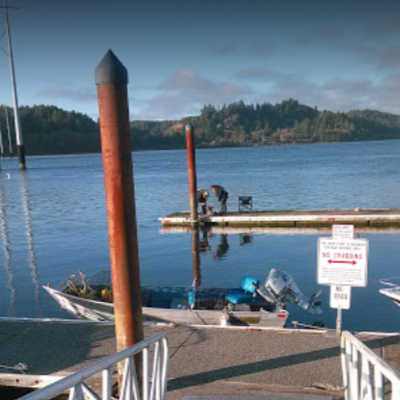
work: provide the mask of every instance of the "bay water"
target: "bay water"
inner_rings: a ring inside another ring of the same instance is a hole
[[[27,157],[27,171],[18,171],[18,159],[2,158],[0,174],[0,316],[19,317],[51,317],[72,318],[41,287],[48,283],[57,284],[78,271],[91,275],[110,268],[103,169],[100,154],[83,155]],[[209,204],[218,205],[209,185],[222,184],[229,193],[228,210],[238,210],[238,196],[253,196],[254,209],[265,210],[384,208],[400,208],[400,140],[388,141],[271,147],[201,149],[196,152],[198,188],[210,190]],[[329,307],[330,287],[317,285],[317,241],[320,236],[332,236],[328,229],[265,229],[223,230],[214,229],[201,234],[201,285],[205,287],[237,287],[242,276],[251,275],[264,282],[271,268],[281,269],[291,274],[304,294],[309,295],[322,288],[321,300],[324,313],[315,317],[295,306],[288,307],[293,320],[308,324],[318,320],[334,330],[336,321],[336,310]],[[157,218],[175,212],[189,209],[186,150],[133,152],[133,157],[141,274],[142,284],[156,285],[191,286],[193,279],[191,234],[181,229],[163,229]],[[400,309],[379,292],[381,278],[399,276],[400,229],[362,231],[355,229],[356,235],[369,240],[368,287],[352,289],[351,309],[343,311],[343,329],[400,332]]]

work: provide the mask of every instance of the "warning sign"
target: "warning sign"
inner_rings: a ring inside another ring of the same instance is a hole
[[[346,286],[363,287],[367,286],[367,272],[368,250],[368,239],[339,240],[328,238],[319,238],[318,243],[318,269],[317,280],[319,284],[330,285]]]
[[[335,224],[333,225],[332,226],[332,235],[333,239],[338,240],[352,240],[354,237],[354,225],[339,225]]]

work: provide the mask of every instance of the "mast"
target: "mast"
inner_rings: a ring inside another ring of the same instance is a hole
[[[8,109],[5,105],[4,107],[4,111],[6,119],[6,125],[9,148],[9,153],[10,157],[14,157],[13,150],[11,136],[10,126],[9,122]]]
[[[13,59],[11,40],[10,30],[8,16],[8,11],[7,0],[4,0],[5,17],[6,23],[6,28],[8,44],[8,50],[10,70],[11,78],[13,99],[14,115],[14,119],[16,135],[17,150],[18,154],[19,162],[19,169],[23,170],[26,169],[25,154],[20,122],[18,104],[17,91],[15,75]]]
[[[1,158],[4,158],[4,152],[3,139],[3,135],[1,127],[1,118],[0,121],[0,148]]]

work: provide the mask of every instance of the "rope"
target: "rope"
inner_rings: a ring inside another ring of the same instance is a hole
[[[388,282],[389,280],[393,280],[400,279],[400,276],[396,276],[398,277],[387,278],[386,277],[384,281],[383,279],[379,280],[380,283],[388,286],[392,286],[394,287],[399,286],[399,283],[395,284],[397,283]]]
[[[314,329],[333,331],[336,331],[336,329],[327,328],[323,327],[321,327],[310,325],[305,324],[297,322],[298,321],[288,321],[291,323],[295,326],[296,330],[298,325]]]
[[[197,315],[197,316],[204,324],[205,325],[213,325],[219,318],[220,320],[223,314],[224,314],[225,310],[221,310],[221,314],[218,315],[211,323],[207,324],[205,320],[199,315],[198,310],[192,310],[188,309],[189,313],[193,313]],[[190,321],[190,317],[189,315],[189,319]]]
[[[12,367],[11,366],[1,365],[0,363],[0,368],[12,370],[18,371],[22,373],[24,373],[29,369],[27,365],[23,363],[19,363]]]

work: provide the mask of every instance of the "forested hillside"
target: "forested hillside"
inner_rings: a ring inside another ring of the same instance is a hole
[[[131,121],[132,146],[133,150],[156,149],[172,149],[185,147],[185,126],[189,121],[194,125],[197,147],[248,146],[317,143],[352,141],[396,139],[400,138],[400,116],[372,110],[356,110],[345,113],[323,111],[304,105],[293,99],[289,99],[280,103],[246,104],[242,101],[218,108],[211,105],[204,106],[199,116],[188,117],[177,121]],[[27,154],[62,154],[96,152],[100,151],[99,125],[88,116],[74,111],[68,112],[54,106],[20,107],[20,117],[25,147]],[[8,152],[8,142],[4,106],[0,118],[4,152]],[[7,108],[10,119],[12,142],[14,138],[12,110]]]
[[[236,103],[217,109],[210,105],[203,108],[199,117],[191,120],[196,128],[196,138],[201,146],[223,146],[269,145],[334,142],[368,140],[376,140],[400,138],[400,116],[370,110],[356,111],[345,113],[335,113],[328,111],[321,111],[301,104],[297,101],[291,99],[275,105],[268,103],[252,105],[247,105],[242,102]]]
[[[30,155],[51,154],[65,154],[95,152],[99,152],[101,148],[100,145],[99,128],[98,124],[86,115],[72,111],[68,112],[54,106],[47,106],[42,105],[31,107],[20,107],[20,123],[25,146],[26,154]],[[8,151],[8,138],[5,119],[4,108],[0,118],[4,148]],[[13,146],[15,152],[15,140],[13,111],[8,109],[12,134]]]

